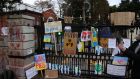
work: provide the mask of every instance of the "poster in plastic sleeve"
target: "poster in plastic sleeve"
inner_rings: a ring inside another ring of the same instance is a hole
[[[116,48],[116,39],[114,38],[109,38],[108,41],[108,48]]]
[[[128,38],[124,39],[123,38],[124,46],[124,47],[129,48],[131,43],[130,39],[126,39]]]
[[[47,68],[46,60],[45,55],[46,54],[38,54],[40,55],[35,55],[35,66],[36,70],[42,70]]]
[[[52,22],[47,22],[44,24],[45,28],[45,33],[49,33],[60,32],[62,31],[62,25],[61,21],[56,21]]]
[[[111,64],[118,65],[127,65],[128,61],[128,57],[126,57],[114,56],[113,61],[113,63]]]
[[[79,42],[77,46],[78,48],[78,52],[84,52],[84,42]]]
[[[81,36],[81,41],[85,41],[83,42],[87,41],[91,41],[91,31],[82,31]]]
[[[108,38],[100,38],[100,43],[101,47],[106,48],[108,48]]]
[[[98,45],[97,32],[95,31],[93,32],[92,33],[92,47],[94,47],[98,46]]]
[[[126,66],[120,66],[109,64],[107,64],[107,74],[117,76],[125,76],[126,72]]]
[[[44,42],[51,42],[51,35],[47,34],[48,35],[44,35]]]
[[[72,55],[76,54],[77,44],[78,33],[76,32],[65,32],[64,35],[64,49],[63,53],[66,54],[72,54]]]
[[[27,79],[31,79],[38,74],[38,71],[34,68],[36,67],[33,67],[27,70],[26,71],[26,75]]]

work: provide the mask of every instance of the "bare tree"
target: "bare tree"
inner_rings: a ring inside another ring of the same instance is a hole
[[[53,9],[54,7],[53,2],[52,4],[52,0],[40,1],[37,0],[35,3],[36,6],[42,9],[42,11],[44,11],[48,9],[49,8]]]

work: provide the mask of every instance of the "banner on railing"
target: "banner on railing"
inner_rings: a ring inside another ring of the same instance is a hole
[[[49,33],[60,32],[62,31],[62,25],[61,21],[56,21],[52,22],[47,22],[43,25],[45,25],[45,33]]]
[[[40,55],[35,55],[35,66],[36,70],[42,70],[47,68],[46,60],[45,55],[46,54],[38,54]]]
[[[66,54],[76,54],[77,43],[78,33],[76,32],[65,32],[64,37],[64,49],[63,53]]]

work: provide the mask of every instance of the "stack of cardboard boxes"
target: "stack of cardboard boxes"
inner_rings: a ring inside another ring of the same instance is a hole
[[[8,18],[9,27],[8,42],[9,51],[8,55],[9,65],[9,69],[13,71],[15,73],[16,77],[16,79],[26,79],[26,74],[25,72],[29,69],[33,67],[34,67],[34,59],[33,55],[35,48],[35,36],[34,36],[35,34],[34,27],[31,27],[35,24],[34,23],[35,18],[30,16],[21,14],[22,15],[10,15]]]

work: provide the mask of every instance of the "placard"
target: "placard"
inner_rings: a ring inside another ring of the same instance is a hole
[[[126,57],[114,56],[113,60],[113,64],[116,65],[127,65],[128,61],[128,57]]]
[[[83,31],[81,34],[81,41],[91,41],[91,31]]]
[[[35,66],[36,70],[42,70],[47,68],[46,60],[45,55],[46,54],[38,54],[40,55],[35,55]]]
[[[108,64],[107,65],[107,74],[117,76],[125,76],[126,72],[126,66],[119,66]]]
[[[62,25],[61,21],[57,21],[53,22],[48,22],[44,23],[45,29],[45,33],[49,33],[60,32],[62,31]]]
[[[98,42],[97,35],[97,31],[93,30],[95,31],[92,31],[92,42],[91,43],[92,47],[94,47],[98,46]]]
[[[108,40],[108,48],[116,48],[116,39],[110,38]]]
[[[78,52],[84,52],[84,42],[79,42],[78,46],[77,44],[78,50]]]
[[[108,38],[100,38],[100,45],[104,48],[108,48]]]
[[[76,54],[77,43],[78,33],[76,32],[65,32],[64,35],[64,49],[63,53],[66,54]]]
[[[124,45],[124,47],[128,48],[129,46],[130,48],[130,43],[131,45],[130,40],[131,39],[123,39]]]
[[[36,67],[33,67],[27,70],[26,71],[26,75],[27,79],[31,79],[38,74],[38,71],[34,68]]]
[[[49,35],[44,35],[44,42],[51,42],[51,35],[47,34]]]

